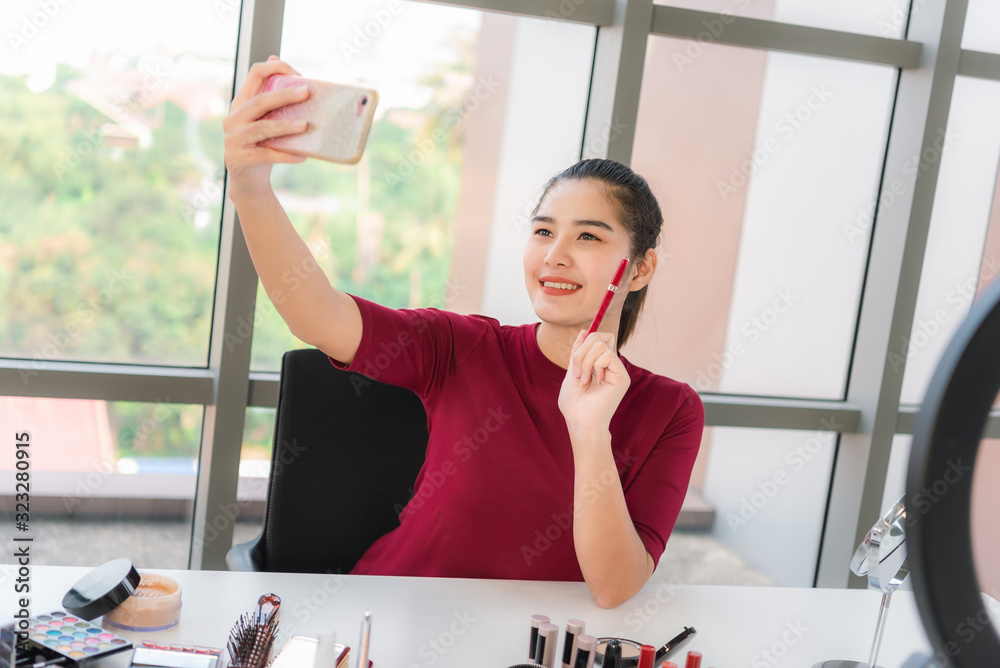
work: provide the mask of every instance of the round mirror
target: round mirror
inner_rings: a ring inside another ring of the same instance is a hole
[[[907,476],[908,536],[911,577],[918,607],[939,664],[967,668],[995,667],[1000,653],[1000,641],[991,618],[996,614],[996,592],[990,598],[980,582],[995,577],[997,566],[996,551],[980,557],[979,571],[973,553],[973,516],[977,524],[985,520],[989,526],[976,532],[977,550],[985,549],[982,540],[995,540],[995,505],[980,510],[979,503],[973,506],[973,479],[979,477],[983,495],[996,493],[996,475],[978,474],[978,463],[988,468],[997,454],[981,452],[980,444],[989,414],[1000,389],[1000,281],[994,281],[976,302],[950,342],[934,374],[914,426],[914,436]]]

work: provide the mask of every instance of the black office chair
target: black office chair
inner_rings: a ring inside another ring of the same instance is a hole
[[[424,461],[428,436],[425,409],[415,393],[335,368],[321,351],[313,349],[287,351],[283,357],[263,532],[253,541],[232,546],[225,559],[230,570],[279,572],[348,573],[376,539],[398,526],[398,511],[409,501],[416,476]]]

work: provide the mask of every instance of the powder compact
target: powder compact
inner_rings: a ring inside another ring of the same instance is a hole
[[[143,573],[135,592],[118,606],[104,615],[106,625],[129,631],[152,632],[170,629],[178,623],[181,610],[181,588],[175,580],[165,576],[147,573]]]
[[[93,619],[103,614],[105,625],[132,632],[154,632],[168,629],[178,624],[181,608],[181,588],[176,581],[166,576],[148,573],[139,574],[128,559],[116,559],[96,568],[76,583],[65,596],[62,603],[64,609],[85,619]]]

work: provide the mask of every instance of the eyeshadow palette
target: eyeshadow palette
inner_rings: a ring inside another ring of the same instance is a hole
[[[28,638],[34,645],[80,664],[88,663],[93,659],[100,658],[133,647],[131,642],[80,618],[61,611],[57,611],[29,618]]]

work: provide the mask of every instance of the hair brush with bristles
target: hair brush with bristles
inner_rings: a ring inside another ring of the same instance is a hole
[[[231,631],[227,646],[230,654],[230,668],[263,668],[268,662],[277,630],[280,599],[276,594],[266,594],[259,597],[257,611],[242,614]]]

